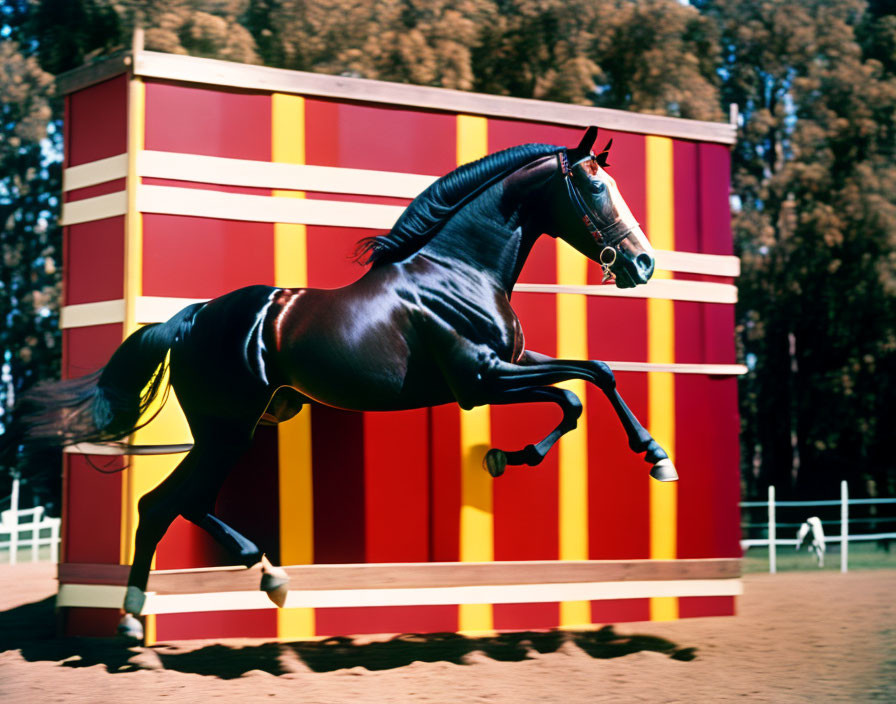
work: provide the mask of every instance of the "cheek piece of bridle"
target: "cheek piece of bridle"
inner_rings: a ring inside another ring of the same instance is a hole
[[[598,244],[604,245],[599,256],[599,262],[604,272],[603,281],[607,281],[613,277],[611,268],[616,261],[620,243],[625,239],[631,236],[631,228],[619,218],[603,228],[597,226],[598,219],[573,182],[573,173],[566,150],[559,153],[560,165],[570,200],[579,217],[587,230]],[[597,160],[596,155],[591,154],[576,162],[573,167],[587,160]]]

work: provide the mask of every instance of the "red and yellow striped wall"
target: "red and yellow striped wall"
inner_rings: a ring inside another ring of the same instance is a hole
[[[455,405],[388,414],[352,413],[314,405],[278,428],[259,428],[255,444],[224,485],[216,510],[283,564],[739,559],[736,373],[733,333],[733,277],[737,274],[728,219],[728,148],[723,140],[676,137],[696,127],[647,119],[653,133],[622,131],[611,110],[583,114],[579,123],[502,117],[483,96],[484,110],[450,108],[451,94],[427,88],[426,100],[348,99],[318,75],[307,90],[252,89],[238,65],[143,53],[134,71],[73,88],[66,97],[64,212],[65,240],[64,374],[75,377],[101,366],[124,337],[142,324],[164,320],[187,302],[210,298],[247,284],[330,287],[345,285],[363,273],[349,258],[357,239],[381,230],[432,179],[487,153],[528,141],[575,145],[588,123],[613,124],[598,139],[614,138],[611,173],[661,257],[655,281],[633,296],[600,284],[601,269],[556,240],[539,240],[513,297],[530,349],[561,357],[610,360],[624,398],[671,455],[682,478],[676,485],[651,481],[644,462],[628,450],[623,430],[600,392],[580,382],[568,384],[586,403],[581,423],[538,468],[513,468],[495,481],[480,466],[488,446],[516,449],[543,436],[555,423],[554,410],[538,405],[486,407],[463,413]],[[241,609],[238,602],[220,610],[147,615],[147,640],[244,636],[296,638],[367,632],[432,631],[489,632],[734,613],[734,598],[729,583],[717,595],[651,596],[645,592],[551,601],[549,591],[516,603],[430,603]],[[120,466],[121,458],[71,452],[66,454],[63,562],[69,566],[126,565],[131,560],[137,500],[177,465],[178,455],[130,458],[127,472],[100,475],[89,464]],[[168,570],[226,565],[229,558],[200,530],[179,518],[158,547],[154,568]],[[74,599],[65,610],[67,633],[107,635],[120,617],[114,603]],[[141,445],[190,442],[183,416],[172,400],[158,419],[137,434]],[[164,73],[175,63],[184,79]]]

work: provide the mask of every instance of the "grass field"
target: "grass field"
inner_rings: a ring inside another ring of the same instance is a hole
[[[840,546],[836,543],[828,543],[825,558],[825,566],[819,569],[815,557],[803,546],[798,552],[791,546],[779,546],[777,550],[777,571],[818,570],[840,570]],[[855,542],[849,544],[848,555],[848,570],[896,568],[896,541],[894,541],[888,553],[875,542]],[[764,547],[751,547],[744,554],[743,573],[769,572],[768,549]]]

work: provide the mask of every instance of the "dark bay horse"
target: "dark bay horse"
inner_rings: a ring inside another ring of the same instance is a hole
[[[617,286],[627,288],[646,283],[655,269],[652,250],[605,168],[609,145],[597,156],[591,150],[597,131],[593,126],[575,149],[534,143],[502,151],[461,167],[435,182],[412,202],[388,234],[360,241],[358,257],[372,267],[355,283],[335,290],[246,287],[207,302],[188,306],[165,323],[148,325],[129,335],[102,370],[83,378],[40,386],[25,396],[7,444],[58,445],[122,440],[138,427],[153,398],[164,390],[163,369],[169,352],[170,381],[193,433],[194,447],[169,476],[140,499],[134,558],[129,577],[122,631],[140,638],[142,629],[135,617],[142,609],[152,556],[161,538],[178,514],[205,529],[246,566],[263,562],[262,588],[281,606],[286,592],[286,572],[270,564],[259,547],[214,516],[216,497],[237,457],[247,449],[259,422],[276,423],[292,417],[310,400],[349,410],[388,411],[455,403],[465,410],[486,404],[555,403],[563,410],[561,423],[541,441],[513,451],[490,449],[484,458],[487,471],[498,478],[508,465],[537,465],[562,435],[574,429],[583,408],[577,395],[552,384],[579,378],[599,386],[615,409],[634,452],[643,453],[655,479],[672,482],[678,477],[667,455],[630,412],[617,391],[612,371],[601,361],[558,360],[525,349],[522,327],[510,304],[511,292],[534,243],[543,233],[563,239],[587,257],[602,264]]]

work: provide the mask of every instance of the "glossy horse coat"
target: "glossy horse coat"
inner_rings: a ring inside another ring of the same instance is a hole
[[[196,444],[175,470],[138,502],[139,521],[125,607],[126,614],[140,614],[154,548],[178,514],[204,528],[247,566],[264,562],[262,587],[282,606],[286,577],[264,559],[261,549],[214,516],[215,499],[237,457],[248,448],[258,423],[277,423],[293,416],[310,400],[349,410],[378,411],[409,409],[454,402],[466,409],[486,404],[552,402],[564,412],[560,424],[541,441],[509,451],[489,449],[484,462],[492,476],[500,476],[508,465],[537,465],[560,437],[574,428],[583,408],[574,393],[552,385],[570,379],[584,379],[600,387],[616,411],[634,452],[644,452],[654,478],[671,481],[678,477],[666,454],[635,419],[618,394],[612,372],[603,362],[554,359],[526,349],[523,331],[510,303],[513,287],[536,240],[544,234],[562,239],[602,266],[624,288],[648,282],[654,268],[653,252],[605,167],[608,147],[596,156],[590,151],[597,132],[592,127],[575,149],[532,143],[500,152],[451,172],[418,196],[387,235],[362,240],[358,257],[372,266],[354,284],[335,290],[246,287],[205,303],[190,305],[165,323],[143,327],[123,343],[103,370],[84,378],[38,388],[24,400],[13,437],[25,443],[58,445],[121,440],[131,433],[162,388],[162,368],[169,353],[170,381],[188,421]],[[125,615],[125,632],[139,636],[139,623]]]

